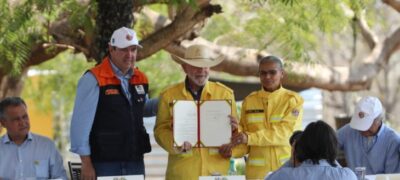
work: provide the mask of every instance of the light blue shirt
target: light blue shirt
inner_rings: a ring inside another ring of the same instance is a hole
[[[1,136],[0,149],[0,179],[26,179],[30,178],[37,179],[67,179],[66,172],[63,165],[63,161],[61,156],[57,150],[54,143],[49,139],[45,137],[31,133],[29,133],[27,138],[21,145],[17,145],[9,139],[8,134]]]
[[[395,131],[383,124],[378,132],[375,136],[371,137],[366,137],[362,136],[360,132],[353,129],[348,124],[337,131],[337,135],[338,133],[339,148],[344,151],[346,159],[347,164],[353,171],[355,167],[366,167],[366,174],[379,174],[396,173],[400,172],[399,169],[400,156],[399,158],[400,139],[398,135]]]
[[[70,132],[71,147],[70,151],[80,155],[90,155],[89,135],[93,124],[98,102],[100,90],[97,81],[95,77],[91,72],[86,72],[81,78],[78,83],[77,91],[75,101],[75,103],[72,116]],[[114,72],[121,81],[121,85],[123,89],[125,96],[130,97],[129,88],[129,84],[130,76],[134,74],[132,70],[129,78],[123,75],[119,69],[110,61],[112,68]],[[146,102],[144,110],[144,117],[156,115],[157,109],[158,99],[147,99],[148,97],[146,95]]]
[[[356,175],[348,168],[343,168],[339,166],[333,167],[325,160],[320,160],[318,164],[312,164],[312,160],[304,160],[300,166],[296,167],[282,167],[265,178],[265,180],[357,180]]]

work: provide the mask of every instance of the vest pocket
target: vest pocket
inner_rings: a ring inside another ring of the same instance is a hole
[[[149,134],[145,131],[142,132],[142,138],[138,141],[140,141],[142,146],[140,146],[144,149],[142,149],[142,153],[146,153],[151,152],[151,147]]]
[[[98,150],[98,156],[103,158],[106,159],[111,159],[111,160],[123,158],[123,156],[126,154],[121,152],[121,148],[123,147],[124,141],[125,141],[122,133],[118,133],[110,132],[104,133],[104,132],[96,135],[96,142],[95,149]]]

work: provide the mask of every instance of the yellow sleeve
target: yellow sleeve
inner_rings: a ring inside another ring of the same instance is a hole
[[[173,139],[172,118],[172,110],[169,104],[168,99],[165,95],[165,94],[160,95],[160,100],[158,106],[158,110],[156,120],[156,124],[154,128],[154,134],[156,142],[164,149],[169,153],[172,154],[177,154],[174,148],[173,143]]]
[[[244,131],[248,136],[248,146],[285,146],[289,145],[289,139],[293,132],[298,129],[301,129],[303,110],[302,106],[304,101],[300,100],[302,101],[295,103],[286,110],[284,115],[280,122],[269,122],[269,120],[265,123],[270,123],[271,129],[264,129],[254,132]],[[245,117],[244,113],[241,117]]]

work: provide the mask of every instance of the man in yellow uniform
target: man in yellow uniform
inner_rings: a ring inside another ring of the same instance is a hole
[[[156,123],[154,130],[156,142],[169,153],[167,170],[166,175],[166,180],[198,180],[199,176],[209,176],[215,174],[227,175],[229,167],[229,158],[232,154],[229,145],[224,145],[218,148],[200,147],[185,141],[181,147],[174,147],[172,107],[174,100],[231,100],[232,113],[231,120],[237,116],[233,91],[229,88],[219,83],[212,82],[208,81],[209,75],[210,67],[217,65],[224,59],[220,58],[214,58],[212,52],[204,46],[200,45],[192,45],[185,51],[185,58],[175,57],[182,67],[186,75],[185,81],[172,86],[161,93],[158,108]],[[239,147],[234,149],[239,155]],[[245,151],[245,146],[242,146],[242,151]],[[228,148],[230,152],[225,152]]]
[[[253,92],[244,99],[242,106],[240,125],[243,131],[232,138],[232,142],[236,144],[246,144],[249,148],[249,156],[246,165],[246,179],[263,179],[267,173],[278,169],[283,163],[289,159],[291,152],[290,144],[288,142],[289,138],[295,130],[301,129],[302,117],[303,109],[302,111],[303,99],[297,93],[283,88],[281,84],[284,74],[282,60],[275,56],[266,56],[261,59],[259,63],[259,76],[262,86],[261,90]]]

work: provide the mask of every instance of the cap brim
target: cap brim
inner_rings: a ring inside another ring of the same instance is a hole
[[[136,46],[140,48],[144,48],[139,44],[133,44],[135,43],[131,44],[126,44],[118,46],[119,45],[113,44],[110,42],[108,43],[112,46],[114,46],[122,49],[123,48],[127,48],[127,47],[135,45]]]
[[[374,120],[375,119],[370,120],[366,120],[366,118],[361,119],[356,116],[353,116],[350,122],[350,127],[357,130],[361,131],[365,131],[368,130],[371,126]]]
[[[224,59],[224,57],[222,56],[218,56],[217,58],[213,59],[205,59],[201,58],[197,59],[190,59],[190,60],[182,58],[178,56],[172,54],[173,58],[176,62],[180,64],[184,63],[197,67],[202,67],[200,68],[207,67],[213,67],[221,63]]]

